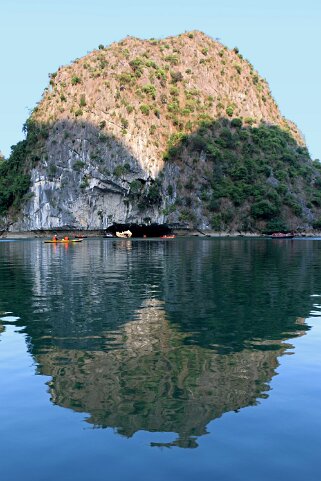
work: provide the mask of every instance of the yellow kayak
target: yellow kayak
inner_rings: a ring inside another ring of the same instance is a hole
[[[64,240],[66,239],[63,239],[59,240],[47,240],[43,242],[46,243],[50,243],[54,244],[63,243],[71,243],[69,242],[76,243],[81,242],[84,240],[82,239],[72,239]]]

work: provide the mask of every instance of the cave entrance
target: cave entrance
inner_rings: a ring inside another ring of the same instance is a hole
[[[121,232],[129,230],[132,232],[132,237],[139,238],[145,238],[143,237],[151,238],[155,238],[160,237],[166,235],[172,235],[172,229],[168,225],[164,224],[148,224],[150,225],[132,223],[120,224],[114,223],[113,225],[108,227],[105,232],[114,236],[116,235],[116,231]]]

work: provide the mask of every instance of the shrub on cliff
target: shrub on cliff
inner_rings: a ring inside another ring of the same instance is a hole
[[[76,85],[80,83],[81,83],[81,81],[80,77],[76,76],[73,76],[71,79],[71,83],[72,85]]]
[[[256,218],[269,219],[273,217],[275,215],[279,213],[279,208],[271,203],[270,201],[266,200],[262,200],[258,202],[257,202],[252,205],[251,210],[252,215]]]
[[[148,116],[150,111],[150,107],[148,105],[144,104],[143,103],[140,107],[141,112],[145,115]]]
[[[321,218],[320,218],[314,222],[313,225],[313,229],[317,230],[321,230]]]

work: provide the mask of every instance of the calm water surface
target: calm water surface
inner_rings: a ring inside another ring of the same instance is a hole
[[[46,245],[41,241],[0,242],[0,425],[1,481],[12,481],[191,480],[266,481],[285,479],[315,481],[321,479],[321,240],[179,239],[164,241],[98,239],[75,245]]]

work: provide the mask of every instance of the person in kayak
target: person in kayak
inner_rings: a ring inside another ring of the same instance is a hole
[[[52,241],[57,242],[59,240],[57,235],[55,234],[52,239]]]
[[[65,241],[68,241],[69,239],[68,235],[67,237],[66,235],[64,238]]]

